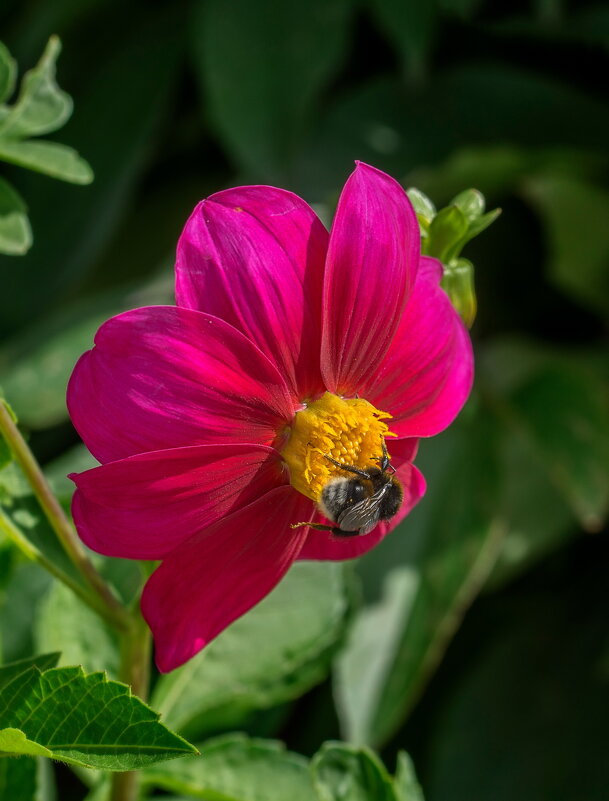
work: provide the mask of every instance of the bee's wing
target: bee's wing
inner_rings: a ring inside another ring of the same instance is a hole
[[[380,522],[380,507],[386,488],[383,487],[371,496],[364,499],[345,510],[339,517],[337,521],[339,528],[345,531],[359,531],[360,536],[368,533]]]

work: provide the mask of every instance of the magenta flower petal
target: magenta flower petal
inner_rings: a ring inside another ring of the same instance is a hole
[[[351,395],[358,391],[363,380],[384,357],[398,327],[405,303],[414,284],[419,261],[420,237],[418,221],[404,190],[395,180],[372,167],[359,162],[342,191],[330,236],[324,287],[321,367],[327,389],[334,393]]]
[[[276,365],[292,389],[302,398],[322,390],[319,360],[321,333],[321,300],[328,233],[311,208],[299,197],[287,191],[267,186],[250,186],[223,191],[198,204],[188,221],[178,243],[176,267],[176,296],[178,305],[212,314],[228,322],[254,342]]]
[[[299,559],[340,561],[355,558],[363,555],[380,543],[388,533],[394,529],[409,513],[426,492],[426,483],[424,477],[416,467],[410,463],[406,463],[396,472],[404,487],[404,500],[398,513],[389,521],[379,523],[369,534],[347,538],[338,538],[333,536],[328,532],[308,529],[309,533],[300,553]],[[318,512],[313,522],[327,522]]]
[[[154,560],[164,558],[176,547],[221,518],[247,505],[287,480],[279,454],[273,449],[262,446],[236,444],[196,446],[143,453],[70,476],[78,486],[72,504],[73,517],[83,541],[93,550],[115,557]]]
[[[371,371],[359,390],[372,403],[393,415],[389,428],[400,437],[418,437],[435,435],[451,423],[463,406],[470,392],[473,379],[473,354],[469,334],[440,284],[443,267],[434,259],[423,257],[414,290],[408,303],[398,331],[385,358],[376,371]]]
[[[283,576],[300,552],[308,528],[289,529],[289,523],[310,519],[313,509],[313,503],[290,487],[281,487],[271,491],[257,501],[217,523],[171,553],[149,579],[142,597],[142,611],[154,634],[157,665],[162,672],[170,671],[191,658],[232,622],[246,612],[270,592]]]
[[[200,312],[172,307],[147,307],[124,313],[106,322],[97,333],[94,348],[81,357],[70,380],[67,401],[72,421],[91,452],[101,462],[121,459],[137,453],[196,444],[248,442],[270,446],[282,425],[291,420],[296,404],[280,374],[267,358],[239,332],[223,321]]]

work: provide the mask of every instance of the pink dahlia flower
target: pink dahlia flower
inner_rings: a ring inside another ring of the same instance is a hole
[[[144,588],[141,609],[155,636],[157,665],[166,672],[185,662],[271,591],[296,559],[341,560],[363,555],[401,521],[424,494],[425,480],[413,464],[418,438],[437,434],[455,418],[470,392],[473,368],[470,338],[440,285],[442,266],[435,260],[421,256],[418,221],[402,186],[385,174],[360,162],[346,182],[329,235],[311,208],[295,194],[268,186],[241,187],[220,192],[197,205],[179,238],[176,267],[176,307],[142,307],[110,319],[97,331],[95,346],[78,361],[68,387],[68,405],[74,425],[101,466],[74,476],[73,518],[84,542],[94,550],[115,557],[162,561]],[[310,528],[308,522],[336,527],[321,514],[321,492],[327,484],[354,474],[340,469],[342,463],[364,470],[379,464],[386,437],[391,461],[404,494],[399,511],[363,535],[336,536],[336,531]]]

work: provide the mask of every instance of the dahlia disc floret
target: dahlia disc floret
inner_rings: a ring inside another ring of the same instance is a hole
[[[101,466],[70,477],[76,482],[72,513],[81,538],[91,548],[108,556],[163,561],[145,585],[141,610],[154,633],[158,668],[165,673],[185,662],[271,591],[296,559],[341,560],[359,556],[375,546],[404,518],[425,493],[425,481],[413,463],[419,438],[437,434],[455,418],[471,390],[473,363],[470,338],[440,285],[442,265],[421,255],[417,217],[401,185],[377,169],[359,162],[343,188],[330,234],[302,198],[270,186],[246,186],[219,192],[196,206],[179,240],[176,265],[176,307],[142,307],[110,319],[97,331],[95,346],[78,361],[68,387],[68,407],[75,427]],[[391,472],[380,470],[384,452],[390,461],[397,508],[344,537],[323,501],[324,488],[336,481],[370,496],[374,469],[383,493]]]

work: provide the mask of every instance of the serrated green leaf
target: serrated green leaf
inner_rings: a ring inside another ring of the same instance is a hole
[[[28,671],[19,675],[0,692],[0,723],[3,727],[20,729],[31,742],[48,749],[54,758],[81,766],[122,771],[136,769],[155,762],[197,752],[195,748],[159,722],[159,716],[132,694],[127,686],[107,679],[103,673],[85,674],[81,667],[56,668],[43,672],[32,666]],[[26,743],[23,748],[34,747]]]
[[[90,184],[93,180],[93,171],[87,162],[72,148],[62,144],[48,141],[16,141],[0,139],[0,159],[31,170],[36,171],[57,179],[76,184]]]
[[[17,139],[45,134],[62,127],[72,113],[72,100],[68,94],[60,90],[55,80],[55,63],[61,49],[61,45],[58,37],[52,36],[37,66],[25,74],[17,101],[10,111],[0,122],[0,140]]]
[[[6,46],[0,41],[0,103],[4,103],[10,96],[14,90],[17,68],[16,63]]]
[[[394,782],[394,790],[396,801],[424,801],[423,792],[417,780],[411,758],[405,751],[399,751],[397,758],[397,764]]]
[[[10,255],[20,255],[27,252],[32,242],[32,236],[28,218],[26,204],[6,179],[0,178],[0,252]]]
[[[311,771],[316,791],[321,801],[385,801],[396,801],[392,781],[383,764],[373,752],[365,747],[358,747],[338,742],[326,742],[311,760]]]
[[[256,3],[239,0],[227,4],[221,0],[197,4],[193,32],[195,66],[206,93],[207,109],[211,122],[223,138],[225,145],[238,163],[258,176],[279,181],[286,173],[290,160],[302,138],[309,114],[322,90],[338,69],[346,53],[348,16],[351,9],[350,0],[308,0],[306,14],[302,14],[302,4],[296,0],[277,3],[273,0],[260,0]]]
[[[163,715],[164,721],[189,735],[205,730],[206,718],[212,711],[224,708],[228,705],[237,705],[241,711],[268,707],[299,695],[326,675],[333,652],[345,628],[348,603],[343,567],[337,564],[304,562],[294,565],[289,574],[267,598],[223,633],[200,654],[182,667],[160,678],[154,693],[152,703]]]
[[[55,581],[41,604],[34,625],[37,649],[44,652],[54,650],[61,652],[63,664],[81,664],[86,671],[107,671],[111,677],[117,677],[120,659],[118,642],[115,634],[96,613],[78,599],[72,591],[64,585]]]
[[[0,692],[9,683],[18,676],[26,672],[32,667],[36,667],[42,671],[55,667],[59,659],[60,653],[49,653],[20,660],[4,665],[0,667]]]
[[[170,792],[181,793],[195,799],[233,801],[317,801],[306,758],[286,750],[282,743],[269,740],[251,739],[244,735],[232,734],[204,742],[200,747],[201,757],[184,759],[168,764],[148,769],[143,773],[142,780],[145,785],[159,787]]]

